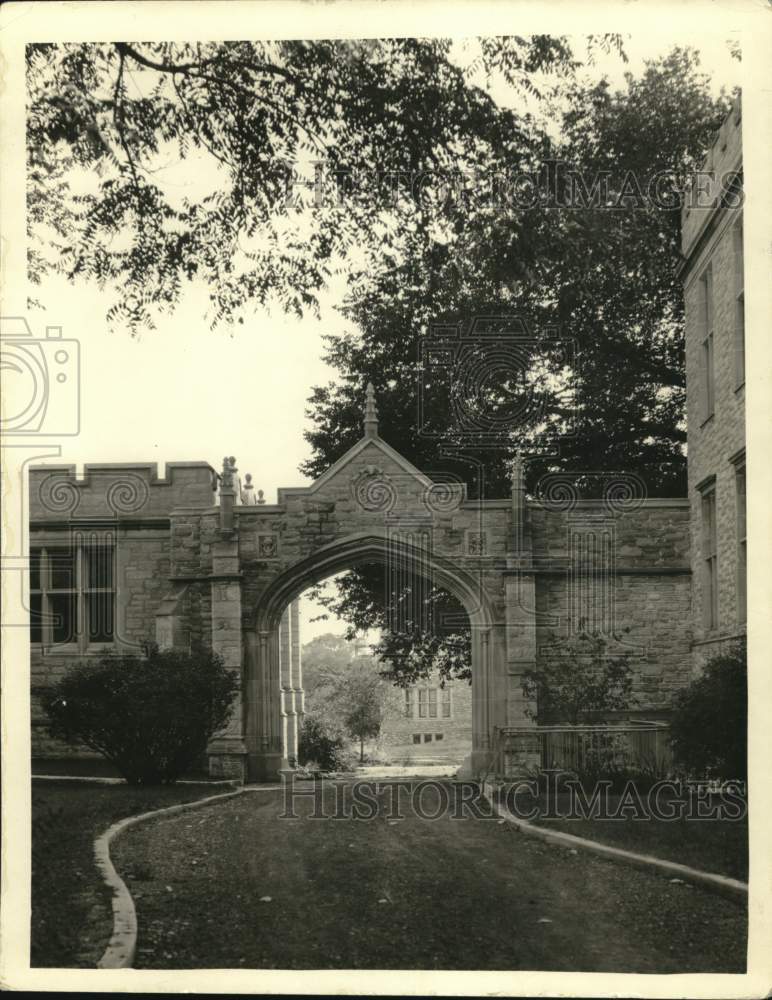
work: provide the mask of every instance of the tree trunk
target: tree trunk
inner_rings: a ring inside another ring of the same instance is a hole
[[[364,739],[360,737],[360,763],[364,763]]]

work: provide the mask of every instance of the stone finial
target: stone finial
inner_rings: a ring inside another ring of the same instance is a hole
[[[519,446],[515,452],[511,470],[512,521],[512,542],[513,554],[519,557],[524,550],[524,540],[527,515],[527,509],[525,499],[525,488],[524,465],[522,453]]]
[[[264,505],[266,502],[264,496],[264,491],[260,488],[257,492],[257,505]]]
[[[378,417],[375,399],[375,391],[372,382],[368,382],[366,389],[366,397],[364,415],[364,431],[366,437],[374,437],[378,436]]]
[[[221,487],[232,488],[234,484],[234,478],[237,471],[236,464],[236,458],[233,456],[225,456],[223,460],[223,467],[221,477]]]
[[[255,505],[256,501],[254,490],[254,486],[252,482],[252,475],[248,472],[245,476],[245,481],[241,491],[241,503],[248,506]]]
[[[240,490],[236,481],[236,459],[232,456],[226,456],[223,461],[223,467],[220,482],[219,496],[220,500],[220,531],[222,536],[226,538],[232,536],[235,527],[234,516],[234,507]]]

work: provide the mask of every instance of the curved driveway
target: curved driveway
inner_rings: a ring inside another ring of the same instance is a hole
[[[214,806],[153,821],[129,831],[113,844],[113,859],[135,899],[139,923],[136,968],[393,968],[649,972],[741,972],[745,966],[746,914],[743,905],[700,888],[669,882],[669,878],[531,840],[494,818],[454,818],[453,808],[432,822],[402,806],[403,819],[394,819],[392,792],[382,795],[380,814],[369,820],[351,818],[351,785],[341,783],[325,792],[326,818],[311,818],[311,798],[303,797],[294,808],[298,819],[281,818],[283,791],[254,791]],[[426,812],[435,810],[440,794],[429,790],[422,800]]]

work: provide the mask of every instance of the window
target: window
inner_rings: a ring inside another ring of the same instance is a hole
[[[745,623],[747,616],[747,579],[746,524],[746,472],[744,463],[737,466],[735,472],[736,498],[737,532],[737,617],[739,623]]]
[[[451,688],[446,686],[446,687],[442,689],[442,718],[451,718]]]
[[[703,337],[701,349],[702,392],[703,422],[708,420],[714,414],[715,396],[714,369],[713,291],[712,268],[709,266],[700,280],[700,317]]]
[[[744,296],[743,226],[741,221],[733,228],[734,267],[735,321],[734,337],[735,355],[735,387],[739,389],[745,383],[745,319]]]
[[[414,717],[413,697],[413,691],[410,689],[405,689],[405,717],[411,719]]]
[[[421,740],[421,735],[419,734],[413,734],[412,739],[413,744],[420,744]]]
[[[435,741],[442,741],[444,737],[444,734],[440,733],[436,733],[434,737]]]
[[[115,628],[114,548],[111,539],[100,538],[65,546],[51,545],[30,547],[30,642],[45,645],[76,644],[83,650],[91,644],[113,643]]]
[[[423,739],[425,744],[432,741],[432,734],[430,733],[425,733]]]
[[[716,500],[715,481],[703,488],[701,504],[702,530],[703,597],[703,623],[706,629],[715,629],[718,624],[717,559],[716,510]]]
[[[418,712],[419,718],[438,718],[438,690],[435,686],[430,688],[418,688]]]

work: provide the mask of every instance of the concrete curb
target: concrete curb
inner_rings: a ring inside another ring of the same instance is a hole
[[[654,870],[664,875],[675,876],[737,900],[747,901],[748,883],[714,873],[704,871],[649,855],[640,854],[588,839],[538,826],[517,818],[495,801],[489,783],[483,783],[482,793],[500,817],[512,825],[520,832],[559,846],[584,850],[609,859],[620,861],[645,870]]]
[[[110,845],[115,838],[129,827],[162,816],[171,815],[255,791],[277,790],[283,788],[279,783],[266,786],[245,786],[233,791],[174,805],[124,818],[111,826],[94,841],[94,858],[103,880],[112,893],[113,931],[109,942],[96,967],[102,969],[114,969],[131,968],[135,957],[137,936],[137,920],[134,902],[130,892],[113,865],[110,854]]]

